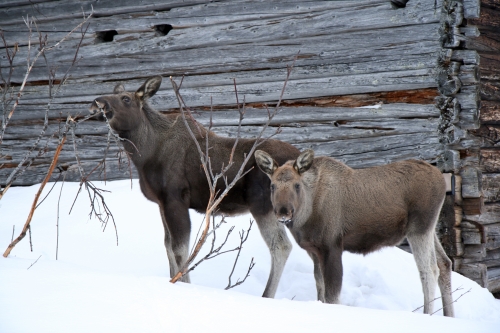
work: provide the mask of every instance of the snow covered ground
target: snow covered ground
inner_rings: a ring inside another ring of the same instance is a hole
[[[364,257],[347,253],[343,255],[344,277],[340,306],[317,303],[311,260],[296,244],[282,277],[276,299],[264,299],[260,297],[268,277],[270,262],[268,251],[255,224],[243,251],[232,281],[245,275],[250,259],[254,257],[256,265],[245,283],[229,291],[224,291],[235,254],[227,254],[201,264],[191,275],[192,284],[169,284],[168,264],[163,244],[163,230],[157,206],[144,198],[135,179],[132,191],[130,180],[95,184],[112,192],[105,194],[107,203],[115,217],[119,240],[117,247],[113,225],[109,224],[104,233],[98,220],[88,218],[89,202],[85,193],[81,193],[72,213],[68,215],[78,187],[75,183],[64,183],[60,205],[58,260],[55,260],[56,245],[57,202],[60,184],[36,211],[32,223],[33,252],[30,252],[28,236],[18,244],[7,259],[0,257],[0,333],[31,332],[314,332],[500,332],[500,301],[474,282],[454,273],[453,280],[454,298],[464,295],[455,303],[456,319],[442,317],[441,311],[432,316],[411,312],[424,303],[417,270],[412,256],[396,248],[389,248]],[[16,237],[21,230],[38,186],[22,188],[12,188],[0,202],[0,245],[2,253],[11,240],[13,224]],[[228,225],[236,225],[227,248],[237,246],[239,230],[248,228],[251,215],[228,219]],[[194,234],[201,222],[201,215],[192,212]],[[225,232],[219,231],[218,239],[224,238]],[[434,308],[440,308],[440,300]]]

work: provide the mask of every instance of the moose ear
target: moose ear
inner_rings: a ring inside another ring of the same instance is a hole
[[[155,95],[156,93],[159,89],[162,81],[162,77],[160,76],[155,76],[146,80],[146,82],[136,91],[136,95],[138,98],[142,100],[146,100]]]
[[[123,85],[121,84],[119,84],[115,86],[113,93],[115,94],[119,94],[125,92],[125,89]]]
[[[254,154],[258,167],[265,173],[270,176],[271,176],[278,167],[278,166],[275,160],[267,153],[261,150],[256,150]]]
[[[314,158],[314,151],[310,149],[303,151],[300,155],[299,155],[297,159],[294,163],[294,169],[300,174],[301,174],[307,171],[312,166]]]

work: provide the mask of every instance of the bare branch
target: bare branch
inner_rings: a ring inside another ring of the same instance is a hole
[[[446,307],[450,306],[452,304],[457,302],[461,297],[470,292],[472,288],[469,289],[469,290],[461,294],[459,297],[449,304],[447,304],[441,308],[440,308],[431,314],[429,315],[432,315],[440,311],[441,310],[442,310]]]
[[[431,314],[432,315],[443,309],[443,308],[448,306],[454,303],[464,295],[470,292],[471,290],[470,288],[468,291],[462,294],[450,304],[446,304],[444,307],[440,308]],[[437,297],[426,303],[426,304],[430,304],[437,300],[443,298],[441,297]],[[463,290],[462,286],[461,286],[457,288],[450,294],[452,294],[458,291]],[[425,304],[423,305],[413,310],[412,312],[415,312],[425,306]]]
[[[176,275],[169,281],[173,283],[177,281],[190,270],[189,267],[192,263],[206,241],[210,225],[210,219],[221,202],[235,184],[251,170],[245,170],[246,165],[253,155],[257,147],[264,142],[263,135],[277,113],[284,94],[285,88],[298,55],[297,53],[291,66],[287,66],[287,73],[283,88],[274,112],[269,112],[268,121],[263,125],[261,130],[250,150],[244,156],[244,160],[233,179],[229,182],[226,175],[227,171],[232,167],[234,154],[240,135],[241,124],[244,118],[245,110],[245,101],[240,109],[239,99],[236,87],[236,83],[234,79],[236,99],[239,112],[239,124],[238,135],[232,149],[228,163],[225,167],[223,165],[221,172],[214,175],[210,161],[208,137],[211,134],[205,130],[206,140],[205,154],[203,152],[197,138],[194,134],[186,118],[184,104],[177,85],[171,76],[170,77],[174,92],[176,96],[184,123],[199,152],[200,160],[206,176],[210,191],[209,198],[205,213],[205,227],[192,252],[186,262]],[[217,182],[222,178],[226,186],[223,190],[217,190]],[[192,121],[197,126],[196,122],[193,118]]]
[[[24,238],[29,227],[36,207],[37,202],[46,184],[50,178],[54,169],[65,141],[66,141],[66,136],[64,136],[58,146],[55,153],[46,176],[41,185],[37,193],[33,202],[32,207],[28,216],[27,220],[21,233],[14,241],[10,243],[3,255],[5,257],[7,257],[15,246],[20,241]]]
[[[60,206],[60,202],[63,188],[65,181],[66,173],[64,173],[63,181],[61,185],[57,206],[57,211],[56,230],[56,256],[55,254],[56,260],[58,260],[59,240],[59,220]]]
[[[225,289],[226,290],[237,286],[243,283],[248,277],[251,271],[255,264],[254,262],[254,258],[252,257],[248,270],[243,280],[238,279],[236,283],[232,285],[231,279],[233,274],[240,255],[244,243],[247,241],[253,222],[254,221],[250,220],[250,225],[246,233],[243,229],[240,233],[240,246],[239,244],[237,255],[235,259],[233,267],[230,274],[228,278],[228,284]]]

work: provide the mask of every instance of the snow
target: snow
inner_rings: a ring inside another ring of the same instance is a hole
[[[296,244],[288,261],[275,299],[261,298],[269,273],[270,255],[254,224],[234,274],[233,282],[244,276],[252,256],[257,264],[244,284],[228,291],[224,291],[236,253],[226,254],[203,263],[191,273],[192,284],[169,283],[168,263],[163,243],[163,229],[157,206],[144,198],[135,179],[131,188],[131,181],[96,182],[97,186],[112,192],[105,195],[107,203],[115,217],[119,240],[117,247],[115,232],[111,222],[103,232],[99,221],[88,218],[89,202],[85,192],[81,193],[70,215],[69,211],[78,189],[78,183],[64,183],[60,205],[58,261],[55,259],[57,210],[60,184],[56,185],[51,194],[36,211],[32,223],[33,253],[27,237],[16,246],[8,258],[0,258],[0,333],[33,332],[253,332],[334,332],[500,332],[500,303],[486,290],[467,278],[453,273],[453,289],[462,288],[453,294],[455,299],[464,294],[455,304],[456,318],[446,318],[439,312],[431,316],[412,311],[424,303],[416,265],[411,255],[396,248],[388,248],[366,256],[343,253],[344,277],[340,305],[323,304],[317,301],[311,259]],[[11,240],[13,224],[17,236],[26,220],[31,203],[38,188],[37,186],[11,188],[0,202],[0,245],[5,249]],[[226,248],[237,246],[239,230],[248,228],[251,215],[229,218],[224,230],[236,225]],[[193,237],[202,221],[202,216],[192,211]],[[217,232],[217,241],[225,237],[225,230]],[[53,184],[47,184],[46,193]],[[436,301],[436,310],[442,306]]]

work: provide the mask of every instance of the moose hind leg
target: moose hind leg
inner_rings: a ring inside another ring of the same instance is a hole
[[[439,274],[438,283],[442,298],[443,308],[443,312],[444,316],[454,317],[454,309],[452,295],[451,277],[452,265],[451,261],[446,254],[436,234],[434,239],[437,263],[439,268]]]
[[[413,236],[408,235],[408,241],[411,247],[420,276],[424,297],[424,314],[431,314],[433,310],[435,293],[438,275],[438,268],[435,251],[434,242],[434,232],[433,230],[425,234]]]
[[[284,226],[277,221],[272,211],[268,214],[263,216],[254,216],[262,236],[269,249],[271,256],[271,269],[267,284],[263,293],[262,297],[273,298],[275,296],[282,273],[287,260],[292,248],[292,245],[287,235]]]

